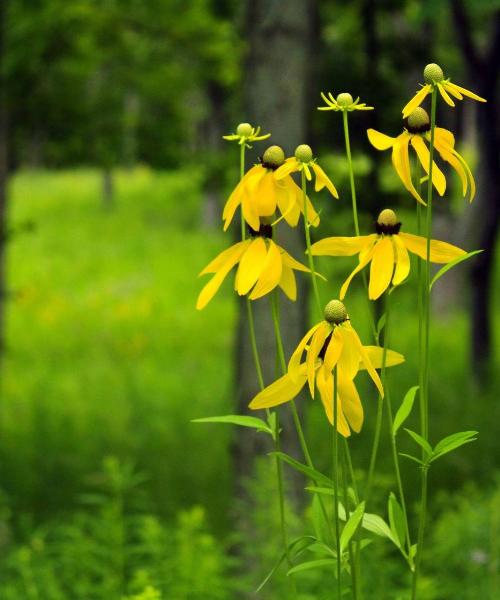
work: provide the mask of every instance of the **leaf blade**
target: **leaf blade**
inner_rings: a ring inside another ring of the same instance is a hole
[[[420,386],[414,386],[409,389],[405,395],[403,400],[395,416],[393,423],[393,432],[394,437],[401,426],[406,420],[411,413],[413,406],[416,394]]]

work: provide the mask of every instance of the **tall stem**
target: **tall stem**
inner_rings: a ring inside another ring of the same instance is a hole
[[[240,180],[243,178],[245,170],[245,154],[246,146],[245,142],[240,145]],[[246,227],[245,220],[243,212],[243,207],[242,205],[240,210],[241,216],[241,238],[243,242],[246,237]]]
[[[337,590],[339,600],[342,598],[341,582],[341,561],[340,538],[339,502],[338,493],[339,486],[338,469],[338,435],[337,431],[338,419],[337,384],[337,367],[335,366],[333,373],[333,441],[333,469],[334,491],[334,506],[335,534],[337,561]]]
[[[432,205],[433,187],[432,180],[436,113],[437,97],[436,87],[433,86],[431,102],[431,119],[428,178],[427,185],[426,234],[426,256],[423,297],[425,301],[424,306],[423,351],[420,366],[420,381],[421,389],[420,398],[422,403],[421,416],[422,420],[421,427],[421,435],[427,440],[429,427],[428,421],[429,393],[429,358],[430,336],[430,246],[432,231]],[[421,477],[421,500],[416,561],[412,585],[412,600],[417,600],[418,583],[421,567],[426,519],[428,485],[427,478],[427,467],[423,467]]]
[[[310,227],[308,216],[307,197],[306,178],[305,171],[301,170],[301,185],[304,207],[304,224],[306,243],[309,266],[316,304],[320,318],[323,318],[323,314],[322,305],[317,284],[317,279],[315,274],[314,261],[311,250]]]
[[[357,577],[358,571],[358,563],[357,559],[359,555],[359,545],[357,541],[355,545],[351,539],[348,545],[349,561],[351,568],[351,575],[353,600],[357,600],[359,596],[358,593],[358,581]],[[347,477],[347,457],[348,445],[344,444],[343,448],[341,466],[343,495],[343,499],[346,515],[346,523],[350,517]]]

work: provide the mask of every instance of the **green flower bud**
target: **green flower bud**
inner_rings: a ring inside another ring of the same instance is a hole
[[[305,144],[300,144],[295,150],[295,156],[299,161],[307,163],[311,161],[313,157],[312,149],[309,145]]]
[[[273,145],[268,147],[264,153],[262,159],[263,165],[270,168],[277,168],[282,165],[285,161],[285,155],[284,151],[279,145]]]
[[[337,300],[331,300],[326,306],[324,310],[324,316],[326,321],[332,324],[338,325],[348,320],[348,315],[345,306],[341,301]]]
[[[380,212],[377,221],[378,225],[389,226],[394,226],[398,224],[398,220],[395,212],[391,209],[385,209]]]
[[[407,121],[409,128],[415,130],[419,131],[424,130],[428,128],[430,124],[430,119],[428,114],[422,107],[417,107],[408,117]]]
[[[240,123],[238,126],[236,131],[239,136],[249,137],[252,133],[253,128],[252,127],[249,123]]]
[[[425,67],[423,72],[426,83],[440,82],[443,81],[444,77],[443,71],[441,67],[435,63],[430,63]]]
[[[353,102],[353,98],[351,94],[349,93],[340,93],[337,97],[336,101],[337,101],[338,105],[342,107],[346,107],[352,104]]]

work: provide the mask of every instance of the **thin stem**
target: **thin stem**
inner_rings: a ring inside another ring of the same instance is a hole
[[[301,172],[301,185],[304,207],[304,226],[308,260],[314,294],[317,307],[320,318],[323,319],[323,311],[317,284],[317,279],[315,274],[314,261],[311,249],[310,226],[308,218],[307,199],[306,177],[304,169]]]
[[[253,356],[258,380],[259,384],[261,390],[265,388],[262,370],[258,350],[256,339],[255,328],[254,323],[253,312],[251,302],[247,296],[246,300],[249,328],[250,339],[252,351]]]
[[[357,600],[358,599],[357,562],[357,558],[359,551],[359,545],[357,541],[354,545],[351,539],[348,545],[349,560],[351,567],[351,578],[352,584],[353,600]],[[346,522],[349,520],[350,516],[348,491],[346,471],[347,473],[347,455],[348,447],[345,443],[343,447],[341,470],[342,476],[343,500],[346,513]]]
[[[240,147],[240,180],[243,178],[245,170],[245,153],[246,145],[244,142]],[[243,212],[243,207],[242,205],[240,210],[241,214],[241,238],[243,242],[246,237],[246,227],[245,220]]]
[[[339,483],[338,472],[338,435],[337,431],[338,419],[337,384],[337,367],[335,367],[333,373],[333,459],[333,469],[334,491],[334,509],[335,531],[335,535],[337,558],[337,587],[338,597],[340,600],[342,596],[341,585],[341,562],[340,537],[339,503],[338,492]]]
[[[427,189],[426,230],[427,245],[423,297],[425,298],[423,340],[423,355],[420,366],[421,378],[421,392],[420,396],[423,406],[421,411],[422,423],[421,435],[426,439],[428,438],[429,374],[430,320],[430,247],[432,228],[432,202],[433,188],[432,179],[437,98],[436,87],[433,85],[431,104],[431,121],[428,176]],[[425,466],[422,470],[420,513],[416,561],[412,587],[412,600],[416,600],[422,559],[427,505],[427,470]]]

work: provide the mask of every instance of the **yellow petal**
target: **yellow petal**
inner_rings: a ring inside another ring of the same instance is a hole
[[[335,187],[322,168],[317,164],[313,163],[312,167],[314,171],[316,176],[315,187],[315,191],[320,191],[325,185],[331,195],[337,199],[339,198],[338,192]]]
[[[383,365],[383,348],[376,346],[364,346],[364,350],[370,361],[375,369],[381,369]],[[404,362],[405,359],[403,355],[387,348],[385,363],[387,367],[395,366]],[[362,369],[367,369],[362,360],[361,360],[359,368]]]
[[[282,248],[281,247],[282,256],[282,260],[284,264],[293,269],[304,272],[310,272],[310,269],[295,259]]]
[[[351,256],[357,254],[362,251],[365,247],[376,239],[376,234],[370,234],[372,235],[353,237],[333,237],[325,238],[315,243],[311,247],[311,254],[317,256],[323,256],[327,255],[332,256]]]
[[[442,138],[435,139],[435,146],[441,157],[453,167],[461,179],[463,195],[466,195],[469,184],[470,184],[470,201],[472,201],[475,195],[476,189],[474,178],[470,169],[463,157],[451,146],[445,142]]]
[[[351,428],[356,432],[360,431],[363,423],[364,417],[363,409],[360,398],[355,385],[353,381],[344,376],[342,371],[339,369],[338,378],[338,392],[343,411],[344,414]]]
[[[368,138],[371,144],[378,150],[386,150],[390,148],[394,145],[396,138],[391,137],[376,130],[372,129],[368,129],[367,132]]]
[[[226,231],[231,223],[235,213],[242,200],[243,190],[243,186],[241,181],[230,196],[225,205],[223,211],[222,218],[224,221],[224,231]]]
[[[429,84],[425,84],[420,90],[416,92],[415,96],[406,104],[402,111],[404,118],[408,117],[423,101],[426,97],[431,91],[433,87]]]
[[[397,138],[392,150],[392,161],[395,169],[406,189],[414,196],[416,200],[425,205],[425,203],[414,187],[411,178],[408,150],[409,141],[411,136],[408,133],[404,132]]]
[[[447,104],[452,107],[455,107],[455,104],[446,91],[444,87],[441,83],[438,83],[437,86],[440,93],[442,97]]]
[[[359,256],[359,263],[344,282],[341,288],[339,296],[340,299],[343,300],[347,292],[350,283],[356,274],[362,270],[372,259],[377,242],[372,245],[370,245],[361,252]]]
[[[431,240],[430,247],[430,260],[434,263],[448,263],[465,254],[465,251],[455,246],[445,242],[435,240]],[[427,242],[426,238],[406,233],[398,234],[408,250],[425,260],[427,259]]]
[[[342,339],[342,351],[338,361],[338,366],[343,372],[345,376],[353,380],[359,370],[360,356],[358,345],[353,334],[354,331],[347,322],[342,325],[337,327],[339,335]]]
[[[366,369],[372,380],[375,384],[382,398],[384,396],[384,392],[381,380],[372,363],[369,356],[361,342],[357,333],[348,323],[347,327],[351,328],[353,338],[354,342],[357,347],[359,354]]]
[[[276,210],[277,199],[276,198],[276,182],[273,175],[273,172],[268,172],[261,178],[253,196],[253,201],[257,208],[257,214],[260,216],[270,216],[274,214]]]
[[[249,408],[255,410],[277,406],[290,401],[298,395],[303,387],[306,381],[305,365],[301,365],[299,369],[295,380],[291,378],[289,374],[286,374],[257,394],[249,404]]]
[[[419,159],[419,160],[425,171],[428,175],[430,160],[430,153],[425,143],[420,135],[413,135],[411,141],[411,143],[415,150]],[[441,196],[445,193],[446,187],[446,180],[443,173],[435,162],[433,160],[432,175],[432,180],[435,188]]]
[[[254,288],[249,296],[252,301],[265,295],[274,289],[278,285],[281,278],[282,270],[282,265],[280,249],[272,240],[269,240],[269,246],[267,254],[261,274]]]
[[[313,326],[306,334],[299,343],[297,347],[293,353],[288,364],[288,372],[293,379],[297,378],[299,374],[300,366],[303,352],[311,337],[314,333],[323,323],[323,320],[321,322]]]
[[[318,356],[327,338],[331,332],[331,328],[324,321],[321,326],[314,332],[307,354],[307,373],[310,392],[313,399],[314,397],[314,383],[315,373],[317,366],[317,362]]]
[[[234,245],[227,249],[222,252],[216,257],[200,272],[199,276],[210,273],[215,273],[228,261],[230,261],[234,253],[241,248],[244,250],[251,244],[251,240],[245,240]]]
[[[320,219],[312,204],[306,195],[307,209],[307,217],[308,221],[312,226],[316,227],[320,224]],[[303,193],[300,188],[294,184],[296,189],[296,201],[302,213],[305,215],[304,208],[304,202]]]
[[[256,237],[251,243],[248,249],[243,255],[240,261],[235,281],[235,288],[239,295],[246,295],[259,278],[264,267],[267,251],[266,243],[262,237]]]
[[[335,424],[334,423],[333,398],[333,375],[322,366],[318,371],[316,380],[321,399],[325,410],[326,415],[331,425]],[[337,404],[337,431],[347,438],[350,434],[350,430],[345,418],[337,389],[337,396],[336,400]]]
[[[284,164],[279,167],[274,173],[274,177],[276,180],[280,180],[284,178],[294,172],[299,171],[299,164],[295,156],[290,158],[286,159]]]
[[[300,216],[300,207],[297,203],[296,196],[296,185],[290,177],[281,181],[286,192],[286,203],[284,193],[278,193],[277,198],[278,206],[282,215],[286,221],[291,227],[295,227],[298,223]]]
[[[282,268],[282,275],[279,284],[280,287],[290,300],[295,301],[297,296],[297,288],[295,276],[292,269],[287,265],[283,263]]]
[[[243,215],[245,220],[248,224],[254,231],[258,231],[260,228],[260,221],[256,206],[252,199],[252,197],[247,194],[243,194],[242,201],[242,205]]]
[[[212,298],[218,290],[223,281],[229,272],[239,260],[246,247],[245,242],[232,247],[233,252],[227,255],[224,263],[212,278],[205,286],[202,290],[198,298],[196,307],[199,311],[204,308]]]
[[[452,89],[462,94],[463,95],[480,102],[487,102],[487,100],[468,90],[462,87],[450,82],[446,82],[446,88],[448,89]]]
[[[396,261],[392,282],[394,286],[401,284],[408,276],[410,271],[410,260],[408,252],[404,244],[397,235],[393,235],[392,239],[394,246]]]
[[[450,131],[444,128],[436,127],[434,135],[436,140],[442,140],[444,144],[451,146],[453,149],[455,144],[455,139],[454,134]],[[428,138],[429,140],[429,134],[427,134]]]
[[[336,365],[342,353],[343,343],[343,338],[338,327],[336,327],[332,333],[332,337],[329,343],[325,354],[324,361],[324,365],[326,370],[331,372]]]
[[[392,278],[394,267],[394,255],[393,246],[390,237],[383,237],[375,247],[370,269],[369,296],[370,300],[375,300],[381,296],[388,287]]]
[[[463,100],[463,98],[462,94],[458,91],[454,89],[445,82],[441,83],[448,93],[454,97],[459,100]]]

